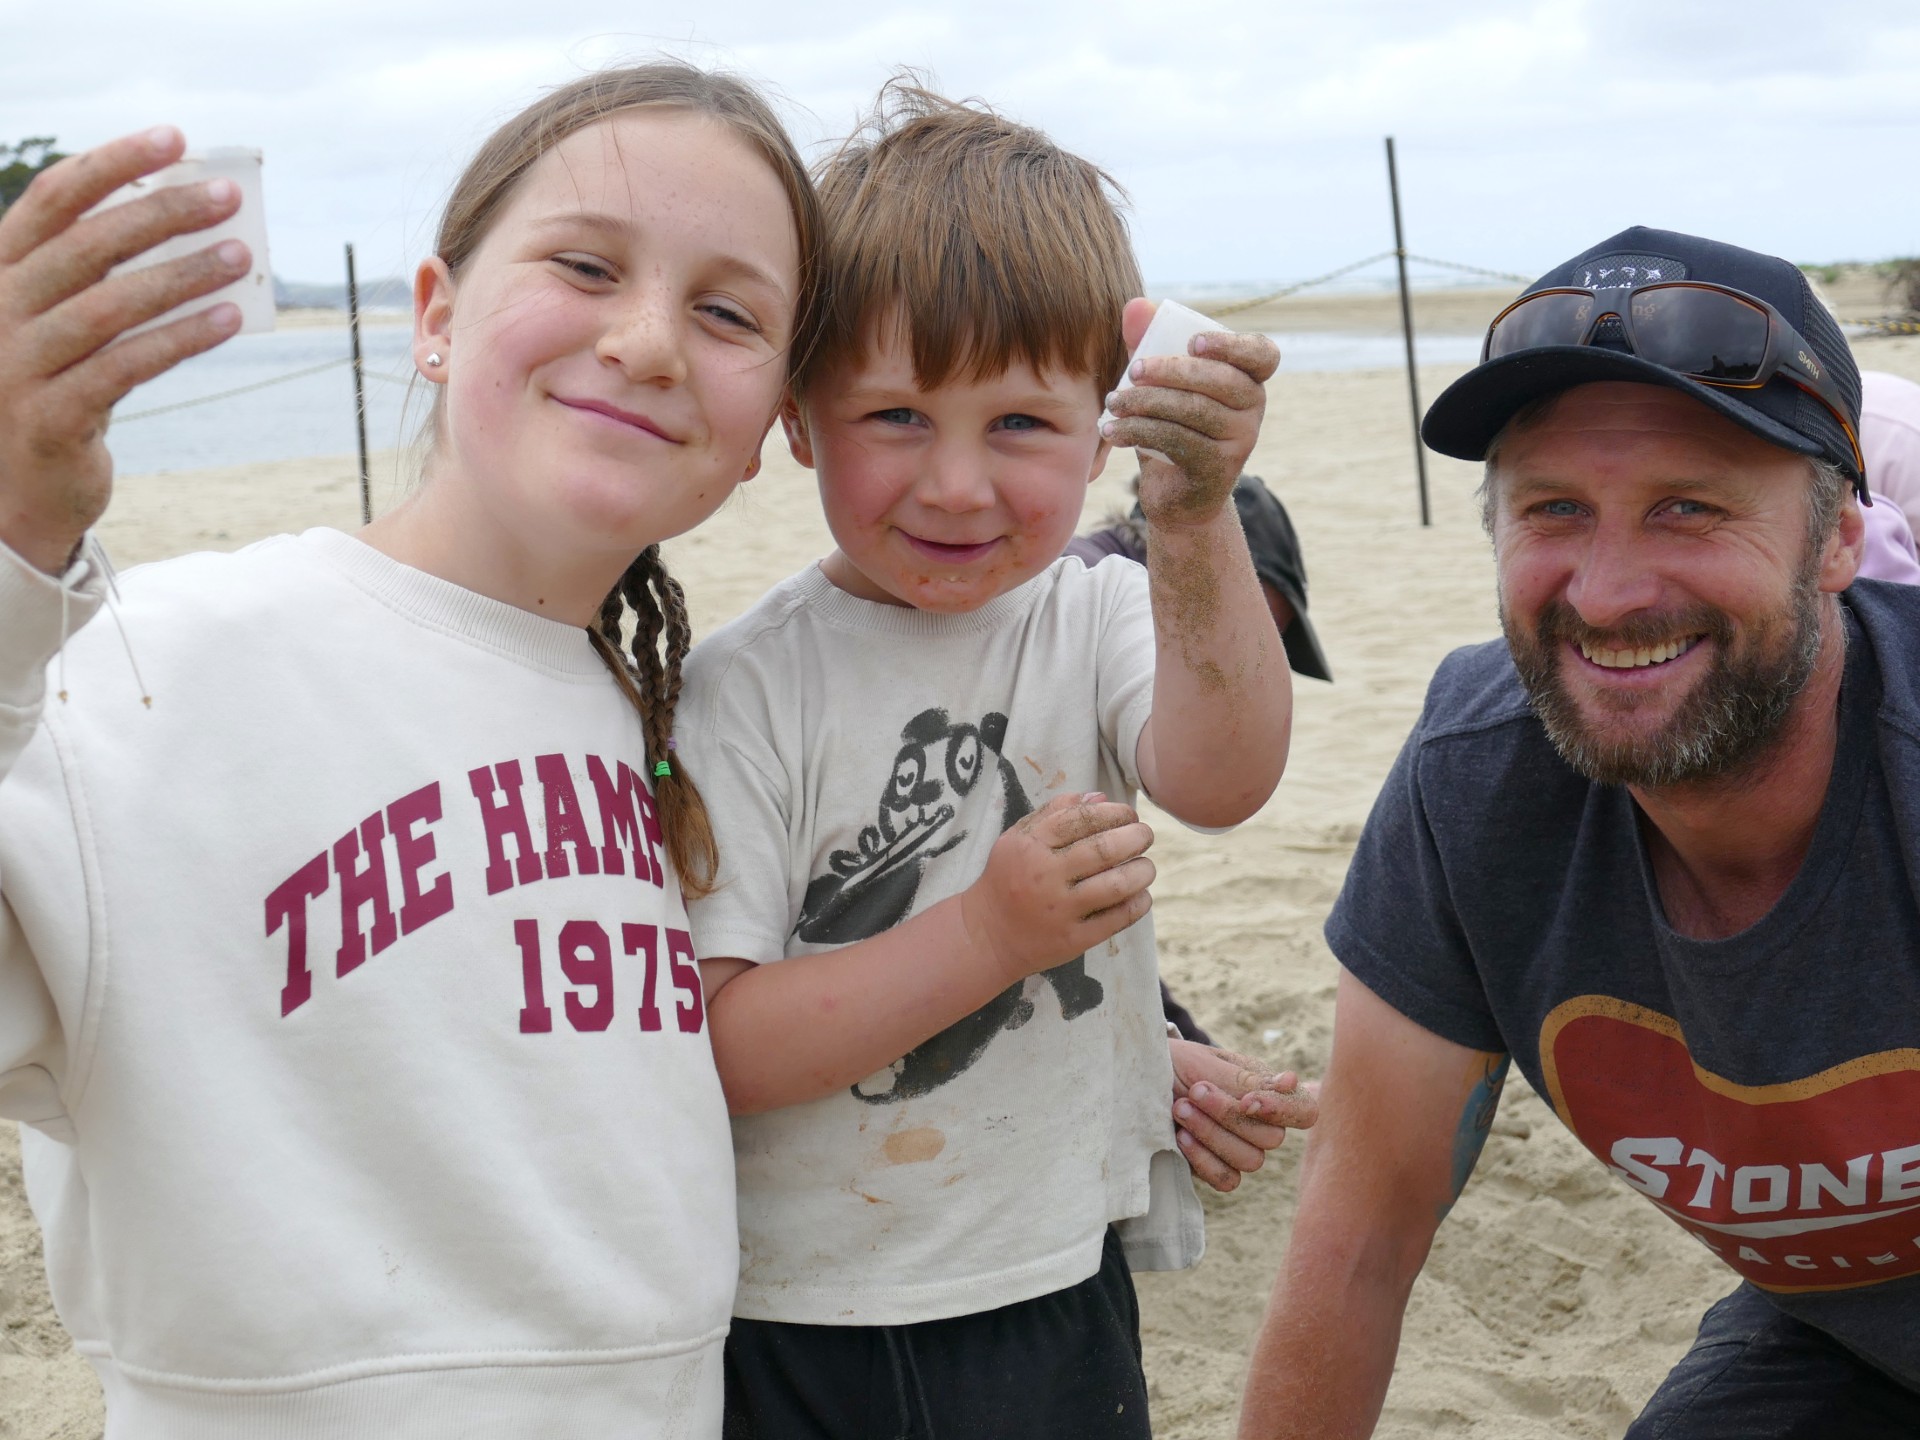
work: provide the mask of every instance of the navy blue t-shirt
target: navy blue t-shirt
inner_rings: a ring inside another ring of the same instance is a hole
[[[1920,668],[1920,588],[1858,582],[1841,600],[1848,642],[1835,766],[1807,860],[1772,910],[1746,931],[1719,941],[1690,940],[1667,925],[1630,794],[1580,777],[1560,759],[1529,705],[1503,641],[1460,650],[1441,664],[1421,716],[1374,807],[1325,933],[1336,958],[1372,990],[1422,1027],[1468,1048],[1508,1052],[1583,1145],[1779,1305],[1915,1388],[1920,1388]]]

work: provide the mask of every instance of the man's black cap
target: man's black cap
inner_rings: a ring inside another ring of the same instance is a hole
[[[1651,383],[1684,392],[1765,440],[1792,452],[1831,461],[1859,483],[1853,448],[1843,428],[1820,399],[1777,375],[1760,389],[1742,390],[1705,385],[1607,343],[1604,329],[1592,345],[1535,347],[1481,363],[1445,390],[1431,405],[1421,427],[1422,438],[1435,452],[1478,461],[1516,411],[1538,398],[1596,380]],[[1559,288],[1591,289],[1626,288],[1672,280],[1704,281],[1737,290],[1771,304],[1802,336],[1844,400],[1848,422],[1858,431],[1861,389],[1857,365],[1842,333],[1797,266],[1783,259],[1676,232],[1634,227],[1598,244],[1539,278],[1522,293]]]
[[[1237,479],[1232,494],[1258,578],[1277,589],[1289,602],[1294,618],[1281,635],[1291,670],[1306,676],[1331,682],[1331,669],[1307,614],[1307,579],[1300,544],[1285,508],[1259,477],[1244,473]]]

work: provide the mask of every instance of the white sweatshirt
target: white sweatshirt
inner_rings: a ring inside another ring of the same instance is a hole
[[[719,1434],[720,1352],[738,1268],[730,1141],[677,881],[665,869],[637,720],[579,629],[523,612],[393,562],[348,536],[319,530],[131,571],[115,606],[152,704],[147,707],[111,618],[95,617],[104,585],[84,562],[67,576],[70,638],[60,662],[61,587],[0,546],[0,1112],[22,1122],[29,1197],[43,1226],[54,1302],[107,1393],[109,1440],[278,1440],[282,1437],[713,1437]]]

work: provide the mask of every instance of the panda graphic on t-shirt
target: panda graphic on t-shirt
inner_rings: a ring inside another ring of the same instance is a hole
[[[876,936],[911,915],[922,878],[931,862],[965,840],[969,831],[958,826],[959,804],[983,783],[999,787],[999,828],[1002,833],[1034,810],[1015,771],[1002,752],[1009,721],[1004,714],[988,713],[977,723],[954,723],[944,708],[928,708],[908,721],[873,823],[861,827],[855,848],[832,852],[828,872],[810,879],[794,934],[812,944],[843,945]],[[864,1080],[851,1093],[869,1104],[893,1103],[923,1095],[944,1085],[975,1063],[1000,1031],[1021,1028],[1035,1012],[1018,981],[977,1010],[914,1049],[888,1071],[887,1088],[873,1091]],[[1086,973],[1083,955],[1041,973],[1055,990],[1063,1019],[1070,1021],[1100,1006],[1105,994],[1099,981]]]

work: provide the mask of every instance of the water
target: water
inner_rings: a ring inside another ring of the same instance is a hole
[[[1404,368],[1405,344],[1402,335],[1373,335],[1331,332],[1298,332],[1271,335],[1282,351],[1282,370],[1337,371]],[[1482,335],[1416,335],[1416,357],[1421,365],[1449,364],[1470,365],[1478,360],[1483,339]]]
[[[141,418],[116,419],[107,436],[119,474],[133,475],[248,464],[270,460],[353,454],[355,443],[351,370],[342,362],[331,369],[252,392]],[[238,337],[133,391],[117,408],[116,416],[128,417],[347,358],[350,340],[343,329],[301,329]],[[416,426],[427,410],[431,387],[416,380],[410,405],[406,381],[414,376],[409,326],[389,324],[363,327],[369,446],[377,451],[404,444],[403,422]],[[1302,332],[1274,336],[1282,348],[1284,370],[1321,371],[1397,368],[1404,364],[1404,344],[1400,336]],[[1479,337],[1440,335],[1417,340],[1422,364],[1468,364],[1478,358]]]
[[[344,326],[338,329],[296,329],[237,337],[135,389],[118,405],[106,439],[118,472],[129,475],[248,464],[270,460],[352,454],[356,448],[349,336]],[[377,451],[401,445],[405,381],[414,375],[409,325],[362,326],[369,447]],[[331,362],[342,362],[323,372],[248,393],[143,418],[121,419]],[[425,382],[417,382],[405,418],[416,425],[432,395]]]

